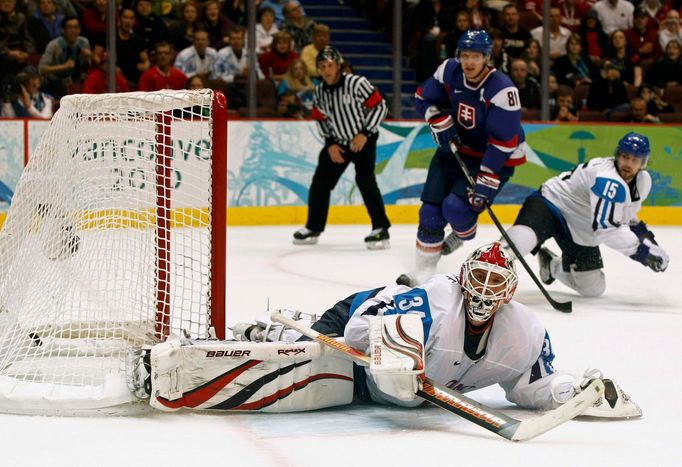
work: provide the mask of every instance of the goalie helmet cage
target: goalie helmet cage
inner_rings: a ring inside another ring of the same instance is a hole
[[[129,389],[136,350],[162,341],[171,333],[206,339],[212,326],[217,338],[224,338],[227,121],[225,96],[210,90],[65,96],[21,176],[0,237],[0,412],[47,414],[79,414],[91,411],[126,412],[137,399]]]

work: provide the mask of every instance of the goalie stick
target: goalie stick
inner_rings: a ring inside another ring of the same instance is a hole
[[[553,299],[544,287],[523,257],[522,256],[493,211],[489,203],[485,202],[485,208],[488,214],[500,232],[502,236],[514,253],[514,254],[537,286],[543,295],[554,309],[566,313],[572,312],[572,302],[559,302]],[[450,149],[467,180],[467,181],[472,190],[475,186],[475,182],[468,169],[460,157],[455,145],[451,141]]]
[[[604,383],[599,379],[595,379],[580,393],[562,405],[539,416],[524,420],[519,420],[471,399],[458,392],[443,386],[425,377],[421,388],[417,390],[416,395],[450,412],[460,416],[498,435],[513,441],[523,441],[532,439],[579,415],[593,404],[604,392]],[[364,366],[369,366],[369,357],[353,348],[335,340],[295,321],[276,311],[271,314],[272,321],[280,323],[293,329],[308,337],[336,350],[344,354],[355,363]]]

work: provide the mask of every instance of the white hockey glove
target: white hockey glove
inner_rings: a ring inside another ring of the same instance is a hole
[[[264,327],[257,323],[236,323],[231,329],[235,340],[240,341],[262,342],[266,341],[265,327]]]
[[[630,257],[648,267],[656,272],[662,272],[667,269],[669,262],[668,254],[658,245],[648,238],[644,238],[641,242],[636,252],[632,255]]]
[[[261,318],[257,318],[255,323],[238,323],[230,328],[235,339],[240,341],[263,342],[293,342],[298,340],[302,334],[279,323],[273,323],[270,319],[270,312]],[[318,320],[317,315],[303,312],[285,309],[280,309],[278,311],[296,321],[302,321],[305,325],[309,327]]]
[[[614,380],[603,378],[601,370],[588,368],[580,378],[574,379],[572,385],[568,385],[569,381],[563,379],[553,382],[552,391],[555,400],[560,403],[564,403],[587,387],[594,379],[601,379],[605,386],[605,390],[604,395],[595,402],[594,405],[583,412],[582,416],[586,416],[608,418],[628,418],[641,416],[642,412],[640,408],[619,386]]]
[[[369,373],[377,387],[381,392],[399,400],[408,402],[414,400],[424,374],[424,364],[423,325],[419,316],[415,314],[406,314],[402,315],[377,316],[369,318],[369,328],[370,360]]]

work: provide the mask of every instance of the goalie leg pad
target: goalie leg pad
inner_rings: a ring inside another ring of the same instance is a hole
[[[401,315],[377,316],[369,318],[370,365],[369,370],[369,375],[379,391],[400,401],[410,402],[416,399],[416,393],[419,387],[420,377],[424,376],[424,362],[423,327],[420,316],[414,314],[405,314]]]
[[[275,412],[296,412],[349,404],[353,398],[353,370],[351,361],[333,355],[332,351],[321,347],[317,342],[283,343],[266,343],[211,341],[181,341],[176,339],[153,347],[151,353],[152,386],[150,404],[159,410],[172,411],[181,409],[210,410],[229,410]]]

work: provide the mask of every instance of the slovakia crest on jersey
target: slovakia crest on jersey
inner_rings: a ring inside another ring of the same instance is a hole
[[[459,102],[457,112],[457,120],[461,126],[467,129],[471,129],[475,127],[476,117],[476,109],[471,106],[461,102]]]

